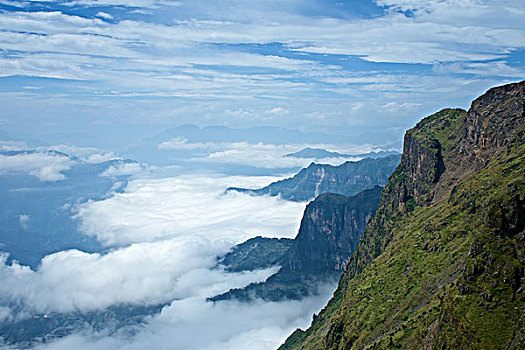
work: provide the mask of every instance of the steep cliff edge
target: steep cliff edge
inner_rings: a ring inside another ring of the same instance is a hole
[[[359,240],[366,227],[368,221],[377,208],[382,188],[377,186],[371,189],[363,191],[356,195],[351,197],[328,193],[321,195],[308,205],[305,210],[297,237],[289,252],[281,262],[282,272],[305,271],[320,273],[328,271],[343,271],[352,252],[357,248]]]
[[[298,234],[291,245],[290,249],[275,263],[282,267],[279,272],[269,277],[265,282],[252,284],[242,289],[234,289],[224,294],[211,298],[212,301],[216,301],[234,298],[240,300],[247,301],[256,298],[276,301],[286,299],[299,299],[310,294],[314,294],[317,287],[320,283],[336,281],[344,269],[350,255],[357,247],[359,240],[365,229],[367,221],[374,213],[381,194],[381,187],[377,186],[371,189],[363,191],[356,196],[348,197],[336,194],[323,194],[310,203],[305,209]]]
[[[523,279],[525,259],[525,188],[524,81],[492,89],[474,101],[468,112],[460,110],[444,110],[424,119],[406,133],[401,163],[391,176],[382,194],[377,211],[368,224],[357,249],[350,259],[334,296],[307,331],[296,330],[280,349],[446,349],[516,349],[525,347]]]

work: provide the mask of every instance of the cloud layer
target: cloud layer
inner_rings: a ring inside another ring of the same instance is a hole
[[[109,306],[119,304],[152,305],[190,297],[209,297],[226,291],[231,287],[241,287],[254,281],[263,281],[276,270],[265,270],[249,274],[227,274],[219,270],[211,270],[215,265],[215,257],[226,252],[229,247],[222,242],[209,241],[202,237],[186,237],[161,242],[136,244],[103,255],[86,253],[76,250],[63,251],[45,257],[36,271],[17,264],[6,264],[7,254],[1,256],[0,275],[3,281],[0,291],[2,301],[21,306],[24,311],[40,313],[100,310]]]
[[[211,240],[227,240],[232,244],[238,243],[250,237],[262,234],[279,237],[294,237],[297,232],[305,204],[289,202],[273,197],[252,197],[246,194],[229,192],[223,193],[229,185],[254,186],[271,182],[274,178],[268,177],[252,178],[230,177],[208,177],[187,175],[180,177],[153,179],[138,179],[130,182],[124,193],[117,193],[105,200],[96,202],[91,201],[79,206],[77,217],[80,221],[80,229],[88,235],[94,236],[105,245],[124,245],[136,242],[148,242],[181,235],[200,235]]]
[[[132,338],[118,335],[109,337],[88,332],[71,336],[46,346],[38,347],[40,349],[121,349],[126,350],[151,348],[160,349],[178,349],[199,350],[203,349],[224,350],[235,350],[242,349],[265,350],[276,349],[297,327],[306,328],[310,323],[313,313],[317,313],[330,298],[335,285],[321,286],[318,296],[309,297],[300,301],[270,302],[260,302],[247,304],[229,301],[212,304],[197,298],[190,298],[174,302],[153,319]]]
[[[180,178],[139,179],[131,181],[123,193],[115,193],[112,197],[99,201],[90,201],[79,206],[77,217],[80,221],[80,229],[108,245],[120,247],[103,254],[87,253],[76,250],[62,251],[45,257],[36,271],[16,263],[6,264],[7,254],[2,255],[0,271],[1,278],[0,295],[3,301],[24,305],[35,312],[94,310],[121,303],[149,305],[190,297],[209,297],[234,287],[241,287],[253,281],[263,280],[276,270],[261,271],[249,274],[229,274],[214,269],[217,256],[224,254],[235,244],[257,235],[281,237],[292,237],[296,235],[305,204],[285,201],[274,197],[251,197],[245,194],[224,194],[225,187],[232,183],[250,186],[273,180],[275,178],[207,177],[185,176]],[[27,225],[30,217],[20,215],[20,224]]]
[[[300,301],[239,303],[235,301],[214,303],[206,302],[205,298],[255,282],[262,281],[277,271],[277,267],[252,272],[230,273],[215,268],[217,256],[226,253],[234,244],[256,235],[292,237],[296,234],[305,203],[287,202],[274,197],[253,197],[243,194],[224,194],[224,189],[231,184],[257,187],[272,181],[275,177],[185,176],[155,179],[136,179],[130,182],[124,191],[104,200],[87,202],[79,207],[77,216],[81,223],[81,228],[105,243],[116,247],[102,254],[68,250],[46,256],[35,271],[15,262],[8,264],[6,254],[0,255],[0,318],[4,320],[20,319],[37,313],[62,312],[85,312],[119,304],[146,305],[169,303],[160,314],[149,318],[147,324],[135,330],[135,335],[95,333],[85,330],[36,348],[55,349],[140,349],[144,348],[225,349],[251,348],[256,349],[272,349],[279,345],[289,333],[299,326],[304,327],[310,323],[312,312],[317,312],[330,296],[335,285],[322,286],[318,294]]]
[[[301,168],[306,167],[313,162],[334,165],[339,165],[349,160],[353,161],[361,159],[360,157],[336,157],[319,159],[315,158],[306,158],[284,157],[283,156],[307,147],[335,149],[343,153],[347,151],[333,145],[318,144],[314,145],[310,144],[277,144],[257,142],[258,143],[242,142],[191,142],[181,137],[177,137],[159,144],[158,148],[162,150],[189,151],[199,151],[200,154],[189,159],[190,161],[207,163],[212,164],[225,164],[247,166],[271,169],[282,169]],[[369,145],[362,145],[357,147],[353,147],[352,152],[359,154],[367,152],[371,149]]]

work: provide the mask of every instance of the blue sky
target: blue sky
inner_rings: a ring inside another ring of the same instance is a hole
[[[94,135],[93,140],[117,133],[127,141],[143,137],[170,127],[187,124],[224,126],[240,128],[269,125],[301,130],[353,135],[356,130],[380,129],[398,135],[423,117],[446,106],[467,108],[471,100],[492,86],[524,79],[525,9],[521,1],[446,0],[442,1],[414,0],[338,1],[320,0],[298,1],[189,1],[143,0],[13,1],[0,0],[0,85],[2,110],[0,124],[5,138],[19,136],[43,138],[50,134],[85,133]]]

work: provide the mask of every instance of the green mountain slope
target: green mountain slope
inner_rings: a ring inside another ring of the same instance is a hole
[[[401,164],[392,175],[382,194],[378,210],[369,223],[358,248],[351,258],[333,297],[308,330],[294,332],[280,349],[521,349],[525,347],[523,276],[525,257],[524,241],[525,235],[525,156],[524,95],[525,81],[492,89],[474,101],[468,113],[460,110],[444,110],[423,120],[406,133]]]
[[[258,269],[263,269],[278,265],[279,261],[289,250],[294,243],[294,239],[282,238],[270,238],[258,236],[237,245],[228,253],[224,256],[219,258],[218,264],[223,266],[226,271],[231,272],[252,271]]]

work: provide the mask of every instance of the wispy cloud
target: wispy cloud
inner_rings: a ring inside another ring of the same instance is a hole
[[[435,1],[381,0],[367,5],[375,11],[373,16],[345,6],[314,1],[307,4],[297,1],[276,4],[271,1],[242,6],[234,1],[220,4],[209,1],[180,2],[146,0],[129,2],[92,1],[88,0],[43,3],[22,2],[20,10],[0,13],[2,76],[42,77],[67,81],[68,88],[45,81],[39,81],[48,89],[28,90],[9,86],[4,98],[15,106],[33,105],[37,97],[51,112],[45,117],[53,121],[73,104],[79,106],[82,115],[112,116],[110,123],[123,124],[155,115],[164,118],[148,118],[149,123],[185,123],[233,125],[272,125],[350,131],[350,126],[369,121],[389,127],[408,127],[415,119],[414,114],[427,113],[443,107],[446,98],[454,97],[451,104],[467,106],[470,99],[492,85],[521,78],[525,73],[515,56],[525,49],[524,11],[520,3],[512,0],[495,3],[487,1]],[[341,103],[361,103],[365,106],[382,106],[398,98],[419,106],[414,109],[399,110],[395,121],[384,108],[366,108],[357,113],[340,107]],[[28,127],[41,120],[23,111]],[[175,112],[180,105],[192,106],[190,113]],[[119,114],[124,99],[130,106],[129,113]],[[302,118],[321,111],[325,118]],[[335,111],[344,113],[345,117],[330,117]],[[145,104],[152,101],[147,110],[143,110]],[[15,118],[10,116],[10,124],[15,124]]]
[[[30,221],[30,215],[25,214],[21,214],[20,216],[19,214],[19,222],[22,228],[25,230],[27,229]]]

